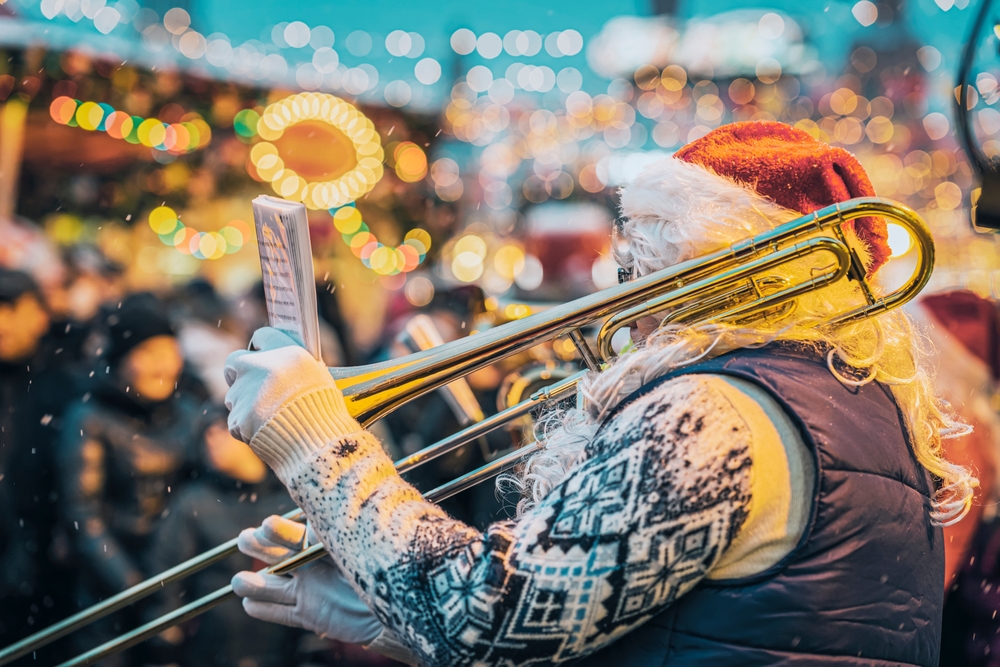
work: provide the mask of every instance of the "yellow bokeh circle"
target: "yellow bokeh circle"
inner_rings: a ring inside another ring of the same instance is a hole
[[[149,224],[153,231],[159,235],[171,234],[177,228],[179,223],[176,212],[172,209],[166,206],[161,206],[152,210],[149,215],[148,220]]]
[[[382,177],[384,155],[378,134],[372,122],[353,105],[335,96],[322,93],[308,92],[293,95],[270,105],[265,109],[257,126],[258,135],[263,141],[255,145],[251,151],[251,160],[261,178],[270,182],[275,192],[285,198],[303,202],[309,208],[317,210],[338,208],[367,194]],[[335,179],[322,181],[308,181],[285,165],[276,146],[272,143],[281,137],[287,128],[307,120],[324,122],[343,133],[350,141],[354,149],[357,163],[353,168]]]
[[[414,247],[420,255],[426,255],[431,245],[431,238],[429,233],[425,230],[418,228],[408,231],[404,238],[405,243]]]
[[[359,230],[362,223],[362,216],[356,207],[344,207],[337,210],[333,217],[335,226],[340,233],[350,235],[355,233]]]
[[[104,117],[104,110],[97,104],[93,102],[84,102],[77,110],[76,115],[76,119],[79,126],[83,129],[93,131],[97,129]]]

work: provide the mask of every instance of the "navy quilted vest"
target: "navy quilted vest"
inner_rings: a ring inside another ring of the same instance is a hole
[[[938,665],[943,600],[944,559],[942,530],[931,526],[928,515],[932,481],[911,452],[899,412],[888,388],[875,382],[859,388],[847,388],[832,376],[823,360],[789,345],[773,345],[757,350],[742,350],[688,367],[645,386],[640,393],[675,375],[698,373],[729,375],[753,382],[772,394],[800,428],[805,441],[815,454],[817,477],[810,522],[797,549],[769,571],[744,580],[703,581],[674,605],[613,644],[580,661],[580,665],[650,666],[863,665]]]

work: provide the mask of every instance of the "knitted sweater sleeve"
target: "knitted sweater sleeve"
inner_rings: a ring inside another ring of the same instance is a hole
[[[711,384],[698,376],[684,376],[667,382],[626,406],[590,445],[588,455],[539,505],[515,520],[495,523],[482,533],[448,516],[399,477],[375,437],[363,431],[336,440],[299,461],[288,478],[290,492],[309,517],[316,532],[382,622],[423,665],[498,665],[558,663],[584,656],[616,640],[671,604],[707,575],[745,521],[750,500],[750,434],[739,414]]]

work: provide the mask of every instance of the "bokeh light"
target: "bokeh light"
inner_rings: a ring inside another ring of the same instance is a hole
[[[902,226],[891,222],[887,224],[888,242],[892,258],[900,257],[905,254],[911,249],[913,241],[912,237],[908,230]]]
[[[423,307],[430,303],[434,297],[435,293],[435,288],[432,282],[427,278],[423,276],[415,276],[406,283],[404,290],[404,294],[408,302],[415,307]]]
[[[345,247],[388,289],[406,289],[407,302],[418,306],[436,289],[472,281],[495,297],[516,289],[544,299],[562,278],[528,239],[525,212],[539,206],[613,201],[617,188],[631,181],[643,167],[727,122],[777,119],[855,154],[869,173],[878,194],[908,203],[927,219],[942,247],[962,237],[975,175],[957,143],[953,73],[956,45],[930,38],[920,24],[952,9],[941,25],[969,5],[945,0],[907,9],[906,19],[915,32],[904,53],[879,37],[903,19],[891,3],[853,0],[824,10],[737,9],[700,16],[617,16],[600,28],[569,18],[539,31],[487,24],[437,34],[404,25],[334,30],[287,17],[242,41],[218,32],[203,37],[195,28],[205,25],[183,10],[136,23],[126,13],[113,25],[107,12],[97,30],[136,31],[144,49],[184,63],[174,71],[158,71],[155,89],[141,65],[108,66],[88,53],[63,56],[65,79],[52,85],[49,114],[56,123],[152,148],[154,176],[143,175],[139,188],[149,185],[150,205],[232,188],[232,178],[198,159],[172,159],[207,144],[213,130],[196,114],[163,110],[183,104],[211,105],[205,115],[219,130],[214,152],[228,168],[244,169],[279,195],[328,211]],[[150,227],[189,264],[231,253],[254,239],[251,231],[231,223],[213,232],[199,232],[172,216],[150,213]],[[988,158],[1000,160],[1000,73],[981,52],[967,86],[970,126]],[[611,279],[609,255],[600,250],[580,270],[597,288]],[[315,151],[302,137],[323,124],[317,144],[338,132],[345,138],[337,150]],[[80,19],[81,3],[46,0],[43,14]],[[186,87],[206,69],[212,76],[206,94],[191,95]],[[837,30],[849,36],[850,46],[833,56],[827,38]],[[965,265],[969,250],[939,252],[941,263]],[[0,98],[23,85],[15,76],[0,75]],[[437,245],[429,256],[430,234],[413,226],[433,229]],[[133,4],[108,2],[109,12]],[[121,196],[107,189],[101,200]],[[386,168],[397,178],[380,180]]]
[[[212,133],[209,124],[196,115],[185,121],[169,124],[153,118],[145,119],[127,114],[103,103],[81,102],[66,96],[61,96],[54,99],[49,108],[50,117],[57,123],[90,131],[103,131],[112,137],[178,155],[191,152],[206,147],[211,141]]]
[[[317,93],[302,93],[287,97],[268,106],[256,124],[256,133],[263,141],[255,145],[250,157],[258,174],[264,180],[270,181],[275,192],[284,198],[302,202],[308,207],[315,210],[338,208],[368,193],[383,176],[383,151],[378,134],[371,121],[354,106],[333,95]],[[354,166],[335,178],[308,180],[287,165],[288,157],[282,158],[276,144],[289,128],[307,121],[323,123],[344,135],[352,145]]]
[[[331,211],[334,225],[354,255],[363,261],[365,266],[381,276],[391,276],[411,272],[423,263],[431,246],[431,238],[428,232],[419,228],[413,229],[406,233],[402,244],[394,247],[381,243],[364,222],[361,212],[352,204]],[[404,286],[402,282],[382,283],[394,289]]]
[[[257,128],[260,117],[258,113],[252,109],[243,109],[234,115],[233,124],[234,130],[238,135],[248,138],[253,137],[257,135]]]
[[[236,219],[218,231],[201,232],[185,226],[174,209],[165,205],[154,208],[147,216],[148,224],[164,245],[171,246],[183,254],[190,255],[201,260],[215,260],[238,251],[252,238],[252,230],[246,222]]]
[[[410,142],[403,142],[398,144],[394,151],[395,171],[398,177],[405,182],[415,182],[423,179],[427,172],[427,160],[426,155],[420,147]]]

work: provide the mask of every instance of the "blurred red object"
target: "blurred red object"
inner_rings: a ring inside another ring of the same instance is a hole
[[[945,529],[946,591],[965,562],[968,549],[984,515],[985,507],[997,492],[997,448],[1000,443],[1000,419],[993,408],[991,400],[996,382],[1000,377],[1000,317],[996,304],[969,291],[959,290],[921,297],[914,315],[926,318],[927,331],[936,349],[933,359],[936,367],[935,391],[951,404],[956,413],[974,429],[970,435],[943,441],[945,454],[949,461],[972,469],[980,481],[971,510],[962,521]]]
[[[527,254],[539,258],[543,271],[542,283],[535,289],[528,291],[525,297],[534,300],[566,301],[594,291],[592,272],[594,262],[607,253],[610,245],[612,222],[608,209],[596,204],[579,202],[565,203],[550,202],[532,208],[526,215],[527,227],[523,242]]]

